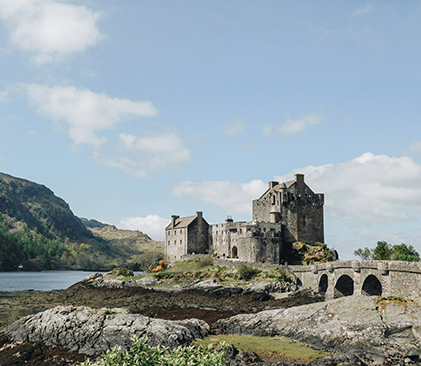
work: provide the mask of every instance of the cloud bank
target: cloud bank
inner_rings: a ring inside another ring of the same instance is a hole
[[[247,183],[241,183],[225,181],[204,181],[196,183],[190,182],[189,181],[177,184],[173,189],[173,194],[177,196],[189,195],[209,203],[214,204],[224,209],[227,214],[236,213],[247,214],[251,214],[251,201],[261,196],[267,188],[267,184],[261,180],[253,180]]]
[[[135,230],[139,230],[146,234],[150,237],[155,240],[164,240],[164,234],[165,228],[169,223],[169,219],[165,219],[157,215],[149,215],[145,217],[138,217],[126,218],[121,221],[118,225],[119,229]]]
[[[32,55],[32,59],[37,65],[59,61],[72,54],[83,51],[99,42],[103,37],[96,26],[101,15],[86,7],[67,4],[52,0],[1,0],[0,5],[0,17],[9,33],[9,40],[15,47]]]
[[[26,84],[24,87],[31,105],[42,114],[58,122],[64,122],[67,126],[67,130],[70,137],[76,145],[85,144],[93,146],[97,148],[106,142],[106,138],[97,134],[98,131],[111,129],[128,118],[133,117],[148,117],[155,116],[157,111],[150,101],[138,101],[134,102],[127,99],[113,98],[109,97],[104,94],[95,93],[87,89],[78,89],[74,87],[50,87],[45,85],[35,84]]]
[[[31,105],[42,115],[54,121],[63,127],[75,146],[86,145],[94,149],[93,156],[97,163],[116,168],[126,173],[139,177],[146,177],[153,173],[167,168],[176,169],[179,164],[187,162],[191,159],[191,153],[177,134],[170,132],[157,132],[138,136],[124,132],[116,133],[115,138],[117,142],[113,147],[101,131],[115,131],[118,125],[122,124],[129,119],[155,116],[159,112],[150,101],[133,101],[121,98],[113,98],[101,93],[95,93],[87,89],[78,89],[72,86],[64,87],[53,87],[37,84],[24,84],[23,88]]]
[[[408,157],[390,157],[386,155],[378,155],[368,152],[351,160],[336,164],[329,164],[318,166],[308,166],[301,169],[294,170],[283,176],[275,176],[274,180],[285,181],[294,179],[294,173],[304,173],[307,184],[316,192],[325,193],[325,213],[335,218],[366,224],[373,223],[381,223],[386,224],[401,221],[416,220],[421,211],[421,166]],[[261,180],[253,180],[247,183],[237,183],[222,181],[184,182],[175,186],[172,192],[176,195],[188,195],[223,208],[227,214],[234,213],[251,214],[251,201],[261,196],[267,188],[267,184]]]

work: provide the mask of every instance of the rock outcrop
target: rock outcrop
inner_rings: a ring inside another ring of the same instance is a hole
[[[59,306],[49,310],[23,318],[5,328],[2,332],[10,343],[21,343],[28,342],[41,343],[52,346],[64,348],[91,356],[97,356],[105,352],[113,346],[118,345],[125,349],[129,347],[133,336],[147,336],[151,345],[155,346],[159,344],[171,348],[182,345],[187,345],[197,338],[202,338],[209,333],[209,327],[203,320],[191,319],[180,321],[172,321],[152,318],[132,313],[124,309],[94,309],[86,307]]]
[[[220,320],[212,325],[213,332],[231,334],[250,334],[260,336],[271,336],[280,335],[299,340],[319,349],[332,350],[342,353],[363,354],[373,360],[373,364],[382,364],[386,359],[396,357],[405,357],[410,360],[419,360],[421,353],[421,306],[416,304],[387,301],[377,304],[374,297],[357,297],[348,297],[286,309],[262,311],[256,314],[243,314]]]

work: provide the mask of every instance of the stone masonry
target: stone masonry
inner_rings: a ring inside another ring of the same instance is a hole
[[[283,248],[298,240],[312,245],[317,242],[324,242],[324,227],[323,215],[324,195],[315,193],[304,183],[304,174],[296,174],[296,180],[281,183],[272,181],[261,197],[253,201],[253,222],[235,222],[229,216],[223,224],[208,225],[200,212],[195,216],[181,218],[173,215],[171,222],[166,229],[166,258],[170,261],[178,260],[189,254],[211,254],[218,258],[231,258],[250,263],[268,263],[279,264],[283,263]]]

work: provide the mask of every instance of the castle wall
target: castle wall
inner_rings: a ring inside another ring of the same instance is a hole
[[[203,218],[200,214],[188,227],[188,241],[187,243],[186,254],[204,254],[208,253],[209,247],[209,225]]]
[[[211,231],[212,233],[212,244],[213,242],[212,253],[218,258],[237,259],[245,262],[280,263],[281,259],[282,245],[282,239],[281,226],[278,224],[266,223],[240,222],[227,222],[229,223],[212,225]]]
[[[187,242],[188,232],[187,228],[176,228],[172,229],[166,229],[166,260],[173,261],[181,259],[181,257],[187,253]]]

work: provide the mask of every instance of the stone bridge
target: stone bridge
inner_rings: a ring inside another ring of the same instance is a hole
[[[355,294],[391,296],[398,296],[416,301],[421,302],[421,262],[386,261],[338,261],[306,266],[288,266],[294,273],[304,286],[312,289],[316,292],[325,293],[327,299],[331,299],[344,296],[349,296]]]

